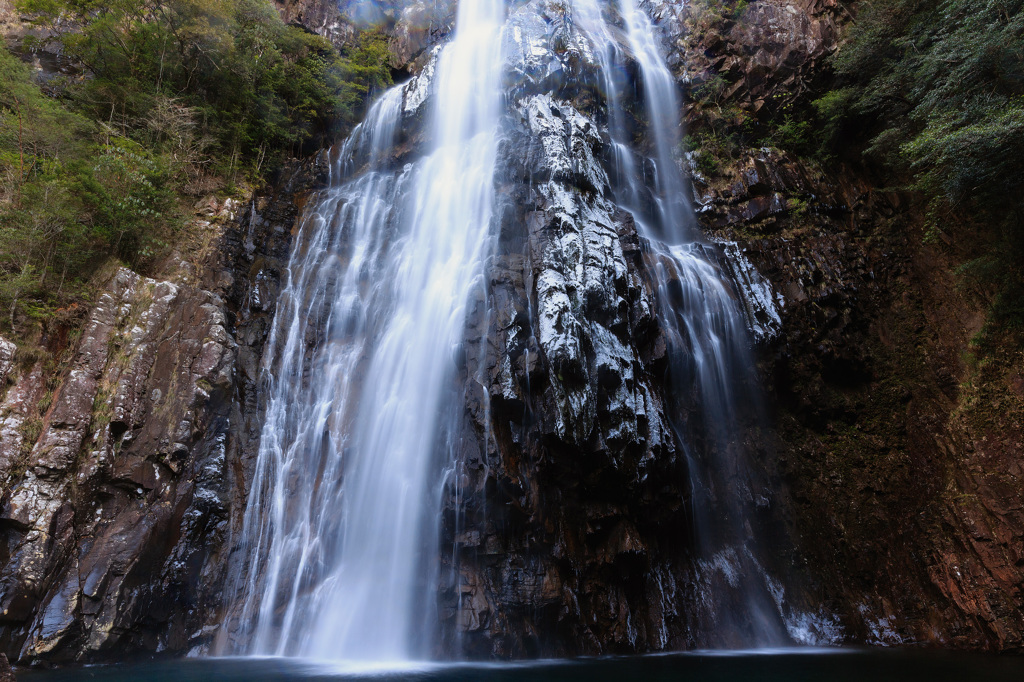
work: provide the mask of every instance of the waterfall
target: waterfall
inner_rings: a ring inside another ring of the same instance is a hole
[[[490,231],[499,125],[503,3],[499,0],[460,2],[455,34],[433,67],[428,154],[416,162],[391,170],[386,157],[401,113],[403,90],[398,87],[383,95],[338,155],[330,186],[306,213],[295,243],[264,362],[267,402],[265,423],[245,515],[242,543],[247,559],[236,588],[238,639],[247,653],[381,661],[405,660],[422,654],[418,614],[429,608],[430,540],[436,512],[436,446],[445,429],[439,417],[449,395],[453,360],[462,339],[468,294],[479,282]],[[362,161],[367,169],[350,178]]]
[[[453,37],[425,68],[420,80],[383,94],[334,157],[330,186],[312,199],[300,224],[262,365],[266,414],[245,513],[232,601],[234,650],[245,653],[397,662],[426,655],[435,590],[434,571],[442,462],[451,461],[452,405],[461,398],[453,373],[464,335],[469,302],[483,289],[484,264],[492,241],[496,170],[506,108],[501,86],[505,70],[505,6],[501,0],[460,1]],[[616,16],[601,0],[569,0],[576,28],[590,42],[605,95],[615,204],[632,217],[647,246],[644,258],[656,290],[659,320],[673,355],[669,391],[680,402],[698,403],[703,425],[679,427],[678,437],[689,459],[700,580],[722,565],[744,574],[719,601],[741,605],[731,610],[709,607],[705,616],[714,626],[743,632],[730,640],[752,645],[784,641],[738,506],[722,502],[721,482],[741,465],[726,437],[735,424],[733,390],[749,367],[744,319],[716,248],[700,238],[680,161],[680,98],[648,17],[633,0],[618,0]],[[430,88],[423,155],[411,162],[396,162],[395,143],[411,100],[422,101]],[[649,149],[636,148],[627,109],[626,62],[637,65]],[[696,430],[720,445],[713,450],[730,460],[711,462],[688,442]],[[713,507],[728,518],[713,519]]]
[[[691,190],[681,171],[681,104],[675,81],[661,54],[652,22],[633,0],[617,0],[628,56],[616,41],[598,0],[571,0],[598,58],[603,76],[612,145],[616,199],[620,206],[632,214],[640,232],[652,246],[648,266],[658,288],[659,319],[670,340],[672,393],[679,398],[699,398],[703,429],[715,447],[716,462],[698,455],[687,441],[693,432],[679,434],[686,447],[694,499],[692,513],[696,529],[697,553],[700,570],[724,570],[729,574],[727,589],[736,595],[701,595],[710,606],[704,621],[716,624],[719,640],[745,646],[790,643],[770,594],[770,586],[756,555],[757,545],[747,534],[740,503],[726,499],[736,491],[719,490],[730,476],[745,486],[743,454],[732,452],[739,446],[729,441],[739,431],[733,390],[753,371],[745,320],[715,246],[702,242],[689,197]],[[631,56],[638,66],[651,151],[647,159],[630,145],[623,107],[625,84],[618,79],[624,60]],[[715,498],[727,519],[713,519],[711,512]],[[645,159],[654,172],[645,175],[640,169]],[[718,602],[740,603],[741,608],[719,606]]]

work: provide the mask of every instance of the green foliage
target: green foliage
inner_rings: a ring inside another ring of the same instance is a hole
[[[6,50],[0,50],[0,225],[0,304],[13,325],[18,312],[33,317],[44,316],[66,296],[75,293],[76,277],[95,256],[103,238],[93,230],[94,216],[85,196],[87,186],[108,191],[105,178],[95,176],[91,165],[98,156],[94,138],[95,126],[81,116],[68,111],[42,93],[32,81],[30,70]]]
[[[81,62],[92,76],[69,89],[80,112],[96,120],[106,120],[125,136],[156,145],[159,152],[169,140],[197,152],[214,153],[221,162],[220,171],[233,174],[239,169],[257,173],[286,155],[324,144],[339,123],[349,124],[359,117],[368,92],[390,85],[385,39],[380,33],[365,32],[350,53],[342,55],[325,39],[284,23],[267,0],[121,0],[99,3],[92,0],[21,0],[19,7],[53,32],[65,53]],[[188,133],[185,139],[165,140],[162,124],[169,113],[186,122],[175,130]]]
[[[831,151],[841,154],[853,143],[923,196],[928,206],[928,234],[953,239],[982,234],[988,250],[975,261],[991,263],[980,271],[999,285],[993,310],[1008,320],[1019,313],[1024,322],[1022,304],[1010,301],[1024,291],[1024,249],[1020,248],[1024,231],[1024,0],[876,0],[861,3],[856,23],[850,26],[846,43],[832,60],[841,85],[815,102],[824,142]]]
[[[992,202],[1004,207],[1012,198],[1006,192],[1020,189],[1024,164],[1024,96],[989,107],[980,107],[972,115],[962,116],[957,112],[938,112],[930,116],[924,126],[916,136],[901,145],[900,152],[915,176],[915,187],[936,199],[937,203],[957,206],[977,204],[988,212]]]
[[[793,196],[786,199],[788,212],[794,217],[801,218],[808,216],[811,210],[809,202],[805,199],[797,196]]]
[[[840,88],[826,93],[820,98],[813,101],[812,105],[816,115],[813,117],[820,146],[819,153],[827,154],[840,147],[848,144],[851,136],[857,135],[854,131],[848,129],[848,119],[857,99],[857,92],[850,88]]]
[[[141,271],[158,262],[183,223],[186,197],[208,193],[240,179],[255,179],[274,168],[286,155],[306,152],[327,143],[361,117],[368,95],[391,84],[386,38],[380,32],[365,31],[343,55],[326,39],[283,24],[269,0],[21,0],[16,7],[40,25],[66,56],[77,61],[86,72],[83,78],[48,83],[48,96],[33,79],[32,70],[3,48],[0,53],[0,254],[0,323],[12,327],[44,319],[86,295],[89,277],[111,256]]]
[[[772,126],[766,140],[772,146],[798,153],[808,154],[812,147],[812,133],[811,124],[805,120],[797,120],[788,114],[783,117],[783,122]]]
[[[695,152],[695,159],[696,170],[706,177],[711,177],[719,174],[726,165],[738,154],[740,146],[735,136],[720,133],[711,128],[700,132],[688,134],[683,141],[684,149]]]
[[[83,189],[91,206],[98,236],[111,246],[115,254],[127,262],[155,256],[154,246],[161,246],[158,238],[148,228],[161,222],[166,215],[175,211],[175,196],[168,186],[169,174],[158,160],[154,160],[147,151],[127,140],[117,140],[118,144],[105,144],[97,149],[98,159],[92,170],[91,182],[84,183]]]
[[[691,94],[692,101],[696,102],[719,105],[722,98],[729,84],[727,80],[719,74],[715,74],[692,89]]]
[[[720,22],[724,20],[738,20],[750,5],[749,0],[697,0],[691,3],[703,16],[707,20],[714,22]]]
[[[736,1],[731,9],[731,17],[738,18],[745,12],[748,7],[750,3],[746,0],[736,0]]]

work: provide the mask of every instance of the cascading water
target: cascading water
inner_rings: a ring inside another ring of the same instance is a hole
[[[445,439],[456,429],[447,421],[460,395],[452,373],[466,324],[466,309],[481,281],[490,242],[496,167],[504,109],[502,96],[504,5],[500,0],[460,1],[454,37],[427,68],[432,89],[425,157],[396,169],[390,156],[408,98],[423,96],[406,86],[384,93],[337,155],[330,187],[311,202],[300,227],[264,360],[267,403],[265,424],[245,515],[233,610],[236,652],[380,661],[406,660],[426,653],[416,631],[432,608],[436,586],[432,582],[442,460],[455,449]],[[657,291],[658,317],[673,354],[671,386],[679,402],[697,403],[708,440],[729,431],[735,404],[731,391],[746,364],[744,320],[712,246],[701,242],[680,165],[679,96],[658,47],[652,23],[633,0],[619,0],[616,24],[606,4],[597,0],[570,0],[575,26],[591,44],[606,100],[615,204],[630,214],[650,247],[645,258]],[[722,600],[737,605],[731,617],[710,606],[707,625],[743,632],[727,641],[749,645],[784,642],[736,507],[719,503],[728,520],[709,519],[716,486],[715,466],[734,469],[737,461],[716,464],[690,452],[698,564],[733,563],[728,569],[755,575],[739,581]],[[626,102],[626,62],[637,64],[651,151],[635,150]],[[693,430],[677,434],[686,450]]]
[[[401,114],[402,90],[396,87],[380,99],[340,153],[333,184],[308,211],[298,234],[265,359],[268,402],[260,449],[245,516],[242,544],[248,558],[236,590],[238,638],[249,653],[380,661],[405,660],[420,654],[416,615],[426,608],[434,510],[435,445],[445,430],[438,417],[447,398],[454,355],[461,341],[468,293],[478,282],[490,230],[494,167],[498,144],[503,3],[499,0],[460,2],[455,37],[442,51],[434,68],[429,155],[396,171],[388,169],[385,157]],[[352,179],[346,165],[365,162],[368,169]]]
[[[741,479],[734,470],[742,465],[728,452],[730,435],[737,433],[733,389],[752,368],[748,356],[749,341],[743,314],[711,247],[702,243],[677,154],[682,154],[679,114],[681,107],[676,84],[658,48],[655,30],[648,16],[631,0],[618,0],[618,11],[629,52],[638,67],[651,153],[646,178],[631,146],[622,103],[625,85],[619,78],[626,56],[614,38],[598,0],[571,0],[592,45],[602,70],[613,150],[613,174],[619,206],[630,212],[652,248],[649,266],[658,288],[659,319],[670,340],[672,389],[678,398],[699,399],[704,431],[717,443],[719,462],[709,462],[694,454],[688,445],[698,562],[705,568],[726,562],[738,597],[726,597],[721,601],[740,601],[740,609],[711,608],[706,620],[714,620],[722,639],[742,646],[789,643],[770,595],[763,571],[753,554],[738,504],[718,503],[729,519],[711,519],[713,488],[729,476]],[[688,434],[680,434],[685,445]]]

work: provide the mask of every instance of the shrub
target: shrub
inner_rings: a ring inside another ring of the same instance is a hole
[[[361,117],[368,95],[391,84],[385,37],[377,31],[364,32],[344,55],[325,39],[284,23],[267,0],[20,0],[18,10],[33,17],[68,57],[78,60],[87,77],[48,86],[49,96],[33,81],[32,71],[5,49],[0,49],[0,256],[0,319],[13,328],[21,321],[43,320],[86,294],[86,283],[102,262],[113,257],[143,272],[159,260],[183,223],[187,198],[242,179],[257,180],[286,157],[326,144]]]

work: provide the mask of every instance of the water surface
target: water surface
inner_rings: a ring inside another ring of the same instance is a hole
[[[933,682],[964,682],[982,680],[1019,682],[1024,679],[1024,657],[971,654],[936,651],[872,649],[805,649],[740,652],[692,652],[661,655],[501,663],[408,663],[399,668],[367,665],[346,668],[345,664],[281,658],[233,658],[193,659],[43,672],[30,671],[18,674],[20,682],[75,682],[93,680],[108,682],[292,682],[462,682],[466,681],[497,682],[593,682],[629,680],[648,682],[695,680],[702,682],[828,682],[900,682],[918,680]]]

